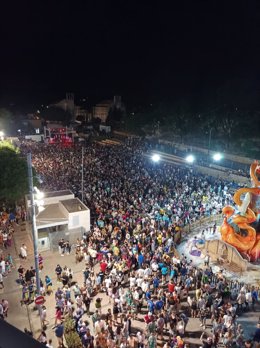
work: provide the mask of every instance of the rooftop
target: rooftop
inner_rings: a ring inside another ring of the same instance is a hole
[[[13,347],[26,348],[41,348],[45,347],[44,345],[40,343],[30,336],[21,331],[15,327],[4,320],[0,320],[0,330],[1,334],[0,345],[1,348],[9,348]]]
[[[81,211],[85,211],[89,209],[77,198],[72,198],[74,199],[69,199],[60,201],[61,203],[69,213],[77,212]]]
[[[37,228],[41,228],[59,225],[63,225],[68,223],[68,219],[65,215],[60,208],[59,203],[55,203],[57,204],[51,204],[44,206],[44,210],[37,214],[36,220]]]
[[[63,190],[59,191],[54,191],[48,192],[44,192],[44,198],[56,197],[61,196],[69,195],[74,194],[69,190]]]

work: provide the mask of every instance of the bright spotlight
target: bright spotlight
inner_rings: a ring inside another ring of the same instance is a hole
[[[189,163],[193,163],[195,159],[196,158],[192,155],[188,155],[186,158],[186,161]]]
[[[155,153],[152,157],[152,159],[155,163],[156,162],[160,161],[160,155],[156,154]]]
[[[213,155],[213,159],[216,161],[220,161],[222,158],[223,157],[222,154],[218,153],[217,153]]]

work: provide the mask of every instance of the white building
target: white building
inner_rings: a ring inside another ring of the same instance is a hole
[[[90,209],[77,198],[74,195],[71,191],[67,190],[64,191],[44,192],[44,197],[41,206],[36,208],[36,223],[38,234],[38,245],[39,251],[53,249],[57,249],[59,240],[63,238],[73,244],[76,242],[77,238],[81,238],[84,232],[90,232]],[[27,208],[30,214],[30,198],[27,194],[26,199]]]

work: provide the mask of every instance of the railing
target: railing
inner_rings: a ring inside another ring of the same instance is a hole
[[[190,224],[184,226],[182,229],[185,235],[187,234],[193,229],[207,225],[214,223],[218,224],[222,223],[223,219],[222,214],[217,214],[219,215],[213,215],[206,217],[200,219]]]

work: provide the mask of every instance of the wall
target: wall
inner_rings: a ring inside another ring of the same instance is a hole
[[[110,106],[95,106],[93,109],[93,117],[96,118],[100,118],[102,122],[105,122],[108,116]]]
[[[69,222],[68,224],[69,230],[81,227],[83,227],[86,232],[90,231],[90,210],[88,209],[86,210],[82,210],[77,212],[71,213],[69,213]]]
[[[235,265],[241,271],[246,271],[248,266],[248,262],[245,260],[243,258],[236,249],[232,246],[220,240],[208,240],[206,242],[204,250],[209,252],[211,258],[215,261],[220,258],[227,261],[231,264]]]
[[[208,151],[208,149],[203,148],[195,146],[190,146],[186,144],[182,144],[174,142],[166,141],[160,138],[159,143],[162,143],[174,146],[182,150],[190,150],[191,148],[194,150],[196,150],[203,153],[212,155],[216,152],[214,151]],[[236,155],[232,154],[225,153],[225,158],[235,162],[238,162],[244,164],[249,164],[249,165],[255,160],[250,158]]]
[[[74,194],[70,193],[72,194],[64,195],[60,196],[50,197],[43,198],[45,206],[46,205],[59,203],[62,200],[72,199],[74,198]]]
[[[77,238],[82,239],[83,231],[84,233],[83,229],[79,228],[75,228],[73,229],[67,230],[65,231],[49,232],[50,247],[52,251],[57,250],[58,250],[58,244],[61,238],[62,238],[69,241],[70,245],[75,244],[77,240]]]
[[[245,184],[251,186],[251,183],[249,178],[244,177],[233,174],[231,174],[227,172],[219,171],[219,170],[207,167],[203,167],[198,165],[194,165],[194,166],[199,172],[203,174],[212,176],[216,177],[221,178],[228,181],[234,181],[241,184]]]
[[[44,134],[38,134],[34,135],[26,135],[25,138],[26,140],[30,140],[38,142],[41,142],[43,139],[44,138]]]

